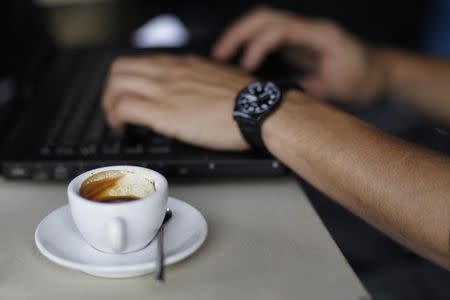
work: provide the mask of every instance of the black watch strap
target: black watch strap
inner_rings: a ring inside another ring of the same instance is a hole
[[[254,124],[244,120],[245,121],[238,122],[239,127],[242,134],[244,138],[253,148],[261,150],[267,151],[267,149],[263,141],[261,131],[260,124]]]
[[[276,81],[275,83],[281,90],[283,94],[287,91],[291,89],[302,91],[304,91],[304,90],[299,84],[299,83],[293,80],[282,80],[280,81]]]

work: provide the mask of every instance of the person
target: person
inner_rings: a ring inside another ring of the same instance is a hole
[[[339,110],[321,100],[329,100],[366,105],[383,96],[416,108],[440,121],[450,122],[450,61],[434,58],[428,58],[391,49],[370,47],[328,20],[301,17],[269,8],[260,8],[252,11],[235,22],[218,41],[211,53],[216,60],[225,61],[232,57],[240,47],[244,48],[241,64],[244,70],[194,56],[153,55],[149,56],[120,57],[111,66],[102,98],[102,103],[109,125],[119,130],[126,122],[146,126],[160,133],[188,143],[213,149],[236,151],[249,149],[252,141],[245,137],[232,114],[236,98],[243,95],[248,104],[253,99],[238,91],[257,79],[247,72],[256,69],[270,52],[278,49],[291,64],[310,71],[298,81],[305,91],[291,89],[284,92],[281,103],[259,126],[264,147],[296,173],[346,208],[410,249],[449,270],[450,268],[450,159],[445,155],[426,150],[386,134],[354,117]]]

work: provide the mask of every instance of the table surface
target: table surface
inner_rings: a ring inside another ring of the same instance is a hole
[[[94,277],[78,271],[70,270],[54,264],[41,255],[34,244],[34,232],[39,222],[51,211],[66,204],[66,184],[58,183],[0,181],[0,299],[184,299],[309,299],[358,300],[370,298],[366,291],[350,267],[327,231],[302,190],[292,177],[270,179],[233,179],[209,181],[178,182],[170,184],[170,194],[191,204],[203,213],[208,223],[209,234],[204,245],[191,257],[166,269],[167,284],[161,288],[154,284],[152,274],[128,279],[106,279]]]

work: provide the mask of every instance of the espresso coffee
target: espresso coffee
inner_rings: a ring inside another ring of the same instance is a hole
[[[87,199],[92,201],[109,203],[110,202],[117,202],[132,201],[146,197],[155,192],[155,184],[153,180],[144,174],[139,174],[139,172],[122,170],[108,170],[93,174],[83,181],[79,190],[79,195]]]

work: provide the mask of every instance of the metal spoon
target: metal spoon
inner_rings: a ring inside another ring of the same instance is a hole
[[[158,268],[155,277],[155,282],[158,284],[164,284],[165,281],[164,276],[164,247],[163,243],[164,239],[164,229],[165,225],[171,218],[173,214],[170,208],[167,208],[165,216],[162,224],[158,233],[157,239],[158,259],[157,257]]]

